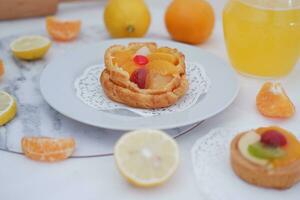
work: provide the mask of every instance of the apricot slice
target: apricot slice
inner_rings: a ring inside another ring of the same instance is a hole
[[[131,75],[137,68],[136,63],[135,65],[134,61],[130,60],[125,63],[119,66],[120,67],[129,73],[130,77]]]
[[[79,35],[81,27],[81,21],[79,20],[71,20],[63,21],[58,19],[54,17],[47,17],[46,20],[46,27],[49,34],[53,39],[61,41],[69,41],[74,39]]]
[[[119,51],[114,53],[113,54],[113,60],[114,64],[118,65],[119,66],[123,65],[124,64],[132,59],[132,53],[129,51]]]
[[[59,139],[46,137],[24,137],[21,142],[23,153],[29,158],[33,160],[48,162],[51,162],[63,160],[69,157],[73,152],[75,148],[75,140],[71,138],[63,138]]]
[[[158,73],[162,75],[174,75],[178,73],[176,66],[171,63],[167,61],[161,60],[153,60],[153,61],[147,64],[147,66],[151,72],[152,71]]]
[[[156,60],[164,60],[174,64],[178,63],[177,62],[177,61],[176,57],[168,53],[160,52],[156,52],[149,54],[148,57],[150,61],[150,62]]]
[[[280,83],[276,83],[266,82],[262,87],[259,92],[256,98],[256,105],[259,112],[263,115],[267,117],[274,118],[288,118],[293,116],[295,112],[295,108],[293,104],[287,95]]]

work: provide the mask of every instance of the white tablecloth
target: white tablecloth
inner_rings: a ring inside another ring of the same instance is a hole
[[[205,122],[191,133],[178,139],[181,152],[181,163],[177,172],[173,178],[163,186],[150,189],[143,189],[135,188],[125,182],[117,170],[114,162],[113,157],[81,159],[70,159],[66,161],[53,164],[34,162],[22,156],[4,152],[0,152],[0,199],[6,200],[27,199],[33,200],[68,199],[85,199],[89,200],[108,199],[149,199],[176,200],[187,199],[191,200],[196,199],[206,199],[199,192],[195,182],[190,155],[190,151],[194,142],[213,128],[220,127],[226,127],[249,128],[266,125],[275,124],[280,125],[293,131],[300,131],[298,124],[300,119],[299,112],[290,120],[279,121],[266,119],[257,113],[255,106],[255,97],[259,88],[264,81],[239,76],[241,89],[238,96],[231,106],[220,114],[210,119]],[[79,3],[62,5],[57,15],[64,18],[80,18],[83,22],[83,27],[98,24],[103,27],[102,16],[102,11],[103,3]],[[212,0],[216,11],[217,19],[216,26],[213,34],[209,41],[199,47],[209,51],[228,61],[224,44],[220,14],[224,1]],[[44,18],[31,19],[14,21],[6,21],[0,22],[0,38],[6,36],[13,34],[44,29]],[[158,37],[165,38],[168,36],[163,23],[163,10],[169,1],[160,2],[159,0],[149,0],[148,3],[150,5],[152,13],[152,23],[150,32]],[[300,70],[299,66],[288,76],[280,80],[283,84],[293,102],[295,103],[296,108],[300,108],[300,94],[299,90],[300,82]]]

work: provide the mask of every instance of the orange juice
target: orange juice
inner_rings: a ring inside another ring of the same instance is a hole
[[[286,75],[291,71],[300,56],[300,0],[230,0],[226,6],[223,13],[223,19],[224,33],[228,54],[232,64],[239,72],[256,76],[269,77],[274,77]]]

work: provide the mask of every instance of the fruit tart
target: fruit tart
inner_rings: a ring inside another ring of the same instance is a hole
[[[184,55],[176,49],[165,47],[159,47],[154,43],[131,43],[127,46],[117,45],[112,46],[106,50],[105,57],[105,70],[101,73],[100,81],[104,91],[107,96],[114,101],[125,104],[132,107],[143,108],[163,108],[174,104],[185,94],[188,88],[188,82],[186,77],[185,60]]]
[[[234,171],[240,178],[252,184],[263,187],[281,189],[285,189],[290,187],[300,181],[300,143],[293,134],[279,127],[273,126],[271,127],[265,127],[241,133],[236,136],[231,143],[231,164]]]

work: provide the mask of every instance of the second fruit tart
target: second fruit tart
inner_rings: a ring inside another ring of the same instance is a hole
[[[231,144],[231,164],[234,171],[239,177],[248,182],[255,185],[265,187],[281,189],[289,188],[300,181],[300,143],[293,134],[279,127],[272,126],[270,127],[264,127],[241,133],[234,138]]]
[[[143,108],[162,108],[170,106],[176,103],[186,92],[188,88],[188,82],[186,78],[185,60],[184,55],[177,50],[166,47],[159,47],[154,43],[130,43],[128,46],[116,45],[110,47],[105,54],[105,69],[102,73],[100,79],[101,84],[107,96],[114,101],[125,104],[132,107]]]

